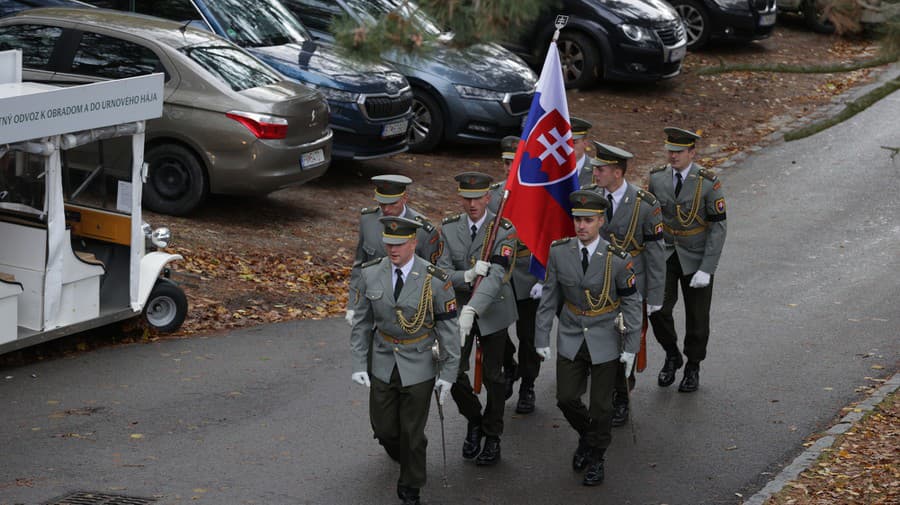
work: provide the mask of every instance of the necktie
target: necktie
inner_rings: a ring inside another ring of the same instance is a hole
[[[474,241],[475,238],[478,230],[478,228],[473,224],[470,229],[471,229],[471,239]]]
[[[614,200],[612,196],[612,194],[607,194],[607,198],[609,205],[607,212],[607,222],[611,221],[613,215],[614,209]]]
[[[401,269],[398,268],[395,270],[397,278],[394,286],[394,290],[393,294],[395,300],[397,300],[402,289],[404,284],[403,279],[403,274]]]
[[[588,257],[588,251],[586,247],[582,247],[581,249],[582,253],[582,264],[583,274],[584,272],[585,274],[589,264]]]
[[[683,183],[683,179],[681,174],[676,172],[676,179],[677,179],[675,187],[675,193],[674,193],[676,197],[678,196],[682,188]]]

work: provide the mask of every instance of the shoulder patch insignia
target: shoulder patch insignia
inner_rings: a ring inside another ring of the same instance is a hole
[[[422,224],[422,229],[431,234],[435,229],[434,225],[427,219],[420,215],[416,215],[414,219]]]
[[[721,181],[718,181],[718,180],[714,183],[713,188],[713,190],[717,190],[720,189],[721,185]]]
[[[452,223],[457,221],[461,218],[462,214],[457,214],[449,216],[443,218],[442,223],[445,224]]]
[[[377,207],[368,207],[362,208],[360,212],[362,215],[371,214],[377,212],[380,208],[376,206]]]
[[[489,189],[494,190],[502,188],[505,184],[504,182],[498,182],[491,184]]]
[[[645,191],[641,189],[637,189],[637,196],[652,205],[656,204],[657,201],[655,196],[651,193],[649,191]]]
[[[366,268],[380,263],[384,258],[383,257],[381,258],[377,258],[366,262],[361,265],[360,268]]]
[[[507,219],[506,218],[502,218],[501,222],[501,226],[505,229],[510,229],[513,227],[513,223]]]
[[[651,174],[663,171],[664,170],[667,168],[667,165],[663,165],[652,169],[650,171]]]
[[[572,238],[573,237],[565,237],[567,238],[558,239],[551,243],[551,247],[552,247],[565,244],[569,242]]]
[[[457,303],[455,298],[453,298],[445,303],[444,308],[444,312],[447,313],[455,314],[457,310]]]
[[[607,247],[608,251],[613,253],[623,259],[626,259],[630,257],[629,253],[624,250],[612,245],[613,244],[608,244]]]
[[[716,212],[719,214],[724,214],[726,210],[725,198],[720,198],[714,201]]]
[[[716,182],[717,178],[716,174],[711,170],[704,168],[702,168],[698,170],[698,174],[702,177],[708,180]]]
[[[635,287],[636,281],[636,279],[635,274],[632,273],[629,277],[626,282],[627,287],[632,288],[630,287]]]
[[[447,281],[449,278],[449,274],[443,270],[433,265],[428,265],[426,268],[428,272],[438,279],[442,281]]]

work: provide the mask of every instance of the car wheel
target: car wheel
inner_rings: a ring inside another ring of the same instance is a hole
[[[174,282],[165,278],[159,278],[156,283],[144,307],[143,315],[148,324],[156,331],[162,333],[171,333],[180,328],[184,321],[188,310],[188,304],[186,296],[182,289]]]
[[[562,32],[557,45],[566,88],[583,88],[595,83],[601,76],[601,60],[597,46],[591,39],[584,35],[576,32]]]
[[[413,100],[412,107],[413,113],[412,124],[409,131],[409,149],[413,152],[428,152],[435,148],[442,140],[444,127],[444,119],[442,110],[436,100],[427,92],[419,88],[413,88]]]
[[[805,0],[803,4],[802,10],[807,26],[815,32],[829,34],[835,32],[835,27],[828,18],[825,11],[830,4],[830,0]]]
[[[709,39],[711,29],[709,17],[706,11],[701,4],[692,0],[672,0],[672,5],[681,18],[685,29],[688,49],[693,50],[699,49],[706,45]]]
[[[148,165],[148,173],[143,192],[143,204],[152,211],[172,215],[185,215],[196,209],[204,200],[208,192],[208,182],[203,168],[197,158],[188,148],[175,144],[163,144],[151,148],[144,157]]]

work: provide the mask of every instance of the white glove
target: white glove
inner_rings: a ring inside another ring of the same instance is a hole
[[[438,394],[438,401],[440,405],[444,405],[445,401],[451,390],[452,384],[446,380],[438,379],[435,384],[434,389]]]
[[[531,298],[537,300],[541,298],[542,294],[542,283],[539,282],[534,284],[531,289],[529,294]]]
[[[536,352],[540,357],[542,361],[548,361],[550,358],[551,352],[550,347],[538,347],[540,348],[536,348]]]
[[[460,312],[458,321],[461,339],[461,346],[465,345],[466,338],[470,332],[474,324],[475,317],[477,314],[474,308],[469,305],[464,305]]]
[[[624,351],[620,354],[619,361],[624,364],[625,372],[625,377],[630,377],[632,369],[635,359],[635,353],[634,353]]]
[[[363,386],[370,387],[370,380],[367,372],[354,372],[351,376],[351,380]]]
[[[487,276],[490,268],[490,263],[482,260],[477,260],[474,266],[470,269],[464,272],[464,281],[470,284],[474,281],[477,276]]]
[[[660,310],[662,307],[662,305],[652,305],[648,304],[647,307],[647,314],[649,315],[655,312]]]
[[[698,270],[693,276],[689,284],[690,288],[703,288],[708,286],[710,281],[710,276],[708,273]]]
[[[354,323],[354,319],[355,311],[353,310],[347,310],[345,316],[345,320],[346,320],[348,324],[352,326]]]

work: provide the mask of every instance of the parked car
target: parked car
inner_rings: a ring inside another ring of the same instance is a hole
[[[671,7],[660,0],[562,0],[558,2],[549,2],[547,7],[518,41],[503,43],[534,66],[542,63],[554,31],[554,18],[560,14],[569,15],[568,23],[561,33],[557,43],[567,88],[582,88],[593,84],[600,80],[639,81],[654,81],[671,78],[679,74],[686,51],[685,32],[679,17]]]
[[[692,50],[701,49],[712,39],[742,41],[749,41],[767,38],[771,35],[776,19],[776,0],[668,0],[681,17],[687,33],[688,49]]]
[[[202,203],[208,193],[263,194],[322,176],[330,162],[332,132],[328,125],[328,106],[320,93],[290,81],[239,48],[210,33],[165,20],[102,9],[52,8],[31,10],[0,20],[0,49],[20,49],[23,53],[23,79],[59,85],[95,82],[161,72],[165,74],[163,117],[147,122],[145,158],[149,166],[143,194],[145,206],[153,211],[179,215],[189,213]],[[67,162],[92,171],[99,155],[102,165],[129,173],[131,146],[104,142],[67,153]]]
[[[0,17],[8,16],[28,9],[40,7],[69,7],[86,6],[87,4],[74,0],[2,0],[0,3]]]
[[[411,55],[402,51],[385,52],[384,59],[403,73],[412,86],[414,119],[409,138],[411,150],[430,151],[442,141],[497,143],[503,136],[521,134],[522,121],[530,106],[537,78],[533,71],[516,55],[496,44],[484,44],[464,49],[450,48],[447,43],[452,34],[442,32],[440,27],[413,3],[406,0],[338,0],[329,3],[316,0],[282,0],[283,4],[296,15],[317,39],[333,43],[334,37],[330,30],[333,19],[346,15],[361,23],[372,23],[384,14],[395,12],[413,20],[421,30],[437,38],[424,54]]]
[[[825,9],[831,2],[831,0],[781,0],[777,2],[778,12],[798,13],[802,15],[807,26],[812,30],[819,33],[833,33],[835,28],[825,14]]]
[[[407,134],[412,114],[412,93],[406,79],[395,70],[385,65],[360,63],[349,59],[326,45],[316,43],[300,22],[277,0],[88,0],[92,5],[130,11],[132,4],[137,12],[185,23],[214,32],[248,51],[286,76],[317,89],[325,95],[330,105],[332,128],[335,132],[333,157],[344,159],[362,159],[386,156],[408,150]]]

